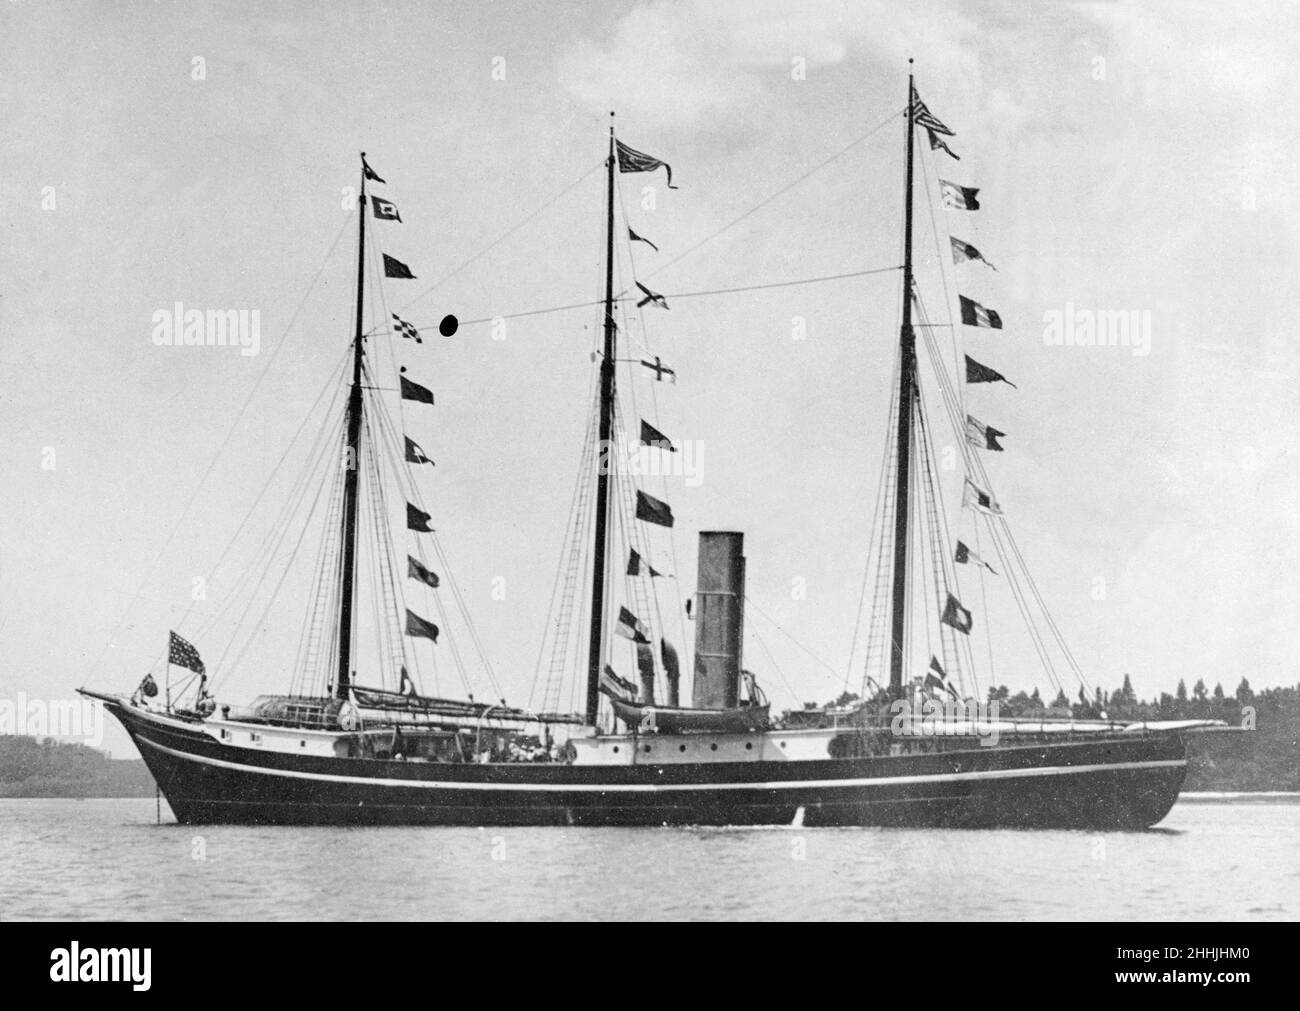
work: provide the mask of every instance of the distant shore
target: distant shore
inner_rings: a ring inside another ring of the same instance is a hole
[[[155,793],[155,783],[143,760],[113,760],[103,753],[87,746],[25,736],[0,736],[0,798],[110,798],[152,797]]]

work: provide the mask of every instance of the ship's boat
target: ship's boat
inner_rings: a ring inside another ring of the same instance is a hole
[[[860,687],[829,710],[795,709],[778,717],[741,661],[748,611],[743,534],[733,530],[699,533],[696,591],[683,599],[667,483],[652,486],[611,445],[669,457],[678,450],[652,396],[635,396],[639,384],[664,393],[677,372],[655,352],[642,310],[665,310],[671,300],[636,273],[647,224],[630,217],[618,192],[621,174],[672,172],[665,162],[616,140],[611,120],[603,164],[604,288],[593,338],[590,413],[532,695],[527,704],[508,703],[426,503],[434,391],[391,363],[420,364],[465,345],[422,341],[422,333],[456,334],[457,317],[414,323],[389,310],[385,289],[412,281],[413,269],[386,250],[402,220],[382,178],[361,155],[357,232],[355,327],[317,443],[257,554],[286,573],[273,581],[246,567],[224,599],[242,605],[241,616],[185,612],[159,664],[130,695],[82,688],[124,724],[179,821],[312,824],[555,825],[763,824],[1143,828],[1163,819],[1178,795],[1187,766],[1183,737],[1210,722],[1163,724],[1109,718],[1086,697],[1087,682],[1013,538],[984,459],[1007,436],[969,413],[968,401],[1012,385],[981,358],[977,334],[1003,328],[999,313],[947,288],[949,271],[982,269],[983,253],[945,224],[980,208],[979,189],[949,181],[952,132],[921,100],[909,75],[907,104],[847,147],[846,152],[900,121],[905,134],[901,264],[750,287],[766,288],[870,275],[901,279],[898,339],[866,347],[876,362],[894,351],[886,443],[876,510],[824,520],[872,525],[860,621],[866,634]],[[1065,714],[1012,719],[981,695],[972,601],[984,599],[987,579],[1008,588]],[[313,573],[288,689],[241,707],[220,699],[220,683],[261,648],[255,602],[270,608],[289,572]],[[934,236],[943,302],[932,315],[914,265],[915,180],[918,176]],[[692,679],[683,686],[674,629],[685,638],[686,620],[694,623]],[[199,654],[226,624],[236,630],[211,673]],[[960,513],[950,516],[941,487],[947,474],[960,477]],[[939,466],[934,415],[951,431],[952,459]],[[616,237],[632,274],[625,291],[615,286]],[[448,697],[451,676],[460,678],[464,697]],[[298,557],[315,545],[314,565]]]
[[[726,734],[744,734],[766,729],[770,721],[770,705],[750,705],[718,710],[661,706],[652,704],[612,699],[610,704],[616,716],[627,726],[654,733],[677,734],[705,733]]]

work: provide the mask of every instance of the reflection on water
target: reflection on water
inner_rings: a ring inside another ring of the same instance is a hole
[[[1300,913],[1300,798],[1275,798],[1268,803],[1220,798],[1215,803],[1182,800],[1158,828],[1140,833],[846,829],[475,829],[183,827],[167,821],[156,826],[153,800],[0,800],[0,919],[487,919],[718,918],[851,919],[1295,919]]]

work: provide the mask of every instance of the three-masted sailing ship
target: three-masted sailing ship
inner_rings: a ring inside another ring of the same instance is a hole
[[[1141,828],[1160,822],[1175,801],[1187,769],[1183,734],[1194,726],[1074,718],[1006,719],[964,694],[976,667],[968,642],[974,618],[961,601],[956,565],[994,568],[963,542],[947,541],[922,378],[928,376],[957,431],[966,468],[962,505],[992,533],[989,542],[1009,577],[1022,563],[980,459],[1004,434],[965,413],[964,384],[1005,381],[999,372],[966,355],[961,375],[940,354],[913,272],[913,195],[919,137],[947,156],[952,133],[922,102],[909,75],[905,122],[902,291],[887,453],[873,548],[877,584],[862,697],[835,710],[774,715],[755,677],[742,666],[746,562],[741,532],[701,531],[693,607],[694,659],[687,705],[679,660],[657,603],[656,536],[674,525],[670,504],[640,489],[611,448],[627,437],[616,366],[647,367],[658,381],[673,373],[660,359],[620,358],[619,307],[666,305],[666,298],[637,281],[631,298],[614,289],[618,174],[672,169],[609,134],[605,171],[605,267],[601,342],[594,355],[594,405],[557,594],[546,636],[556,660],[544,675],[540,707],[421,694],[413,643],[439,645],[440,627],[409,604],[403,585],[434,599],[457,591],[421,546],[400,565],[387,526],[396,513],[382,489],[387,475],[406,488],[406,530],[418,543],[435,533],[410,473],[431,460],[385,409],[373,344],[380,335],[413,350],[420,329],[393,313],[390,326],[365,329],[366,270],[399,281],[414,276],[403,262],[368,245],[366,220],[401,221],[394,203],[372,191],[384,181],[362,156],[358,230],[356,321],[336,448],[322,457],[333,475],[313,605],[292,690],[238,708],[215,699],[198,649],[173,632],[166,661],[198,676],[192,691],[160,698],[151,674],[131,696],[91,691],[127,729],[179,821],[317,824],[526,825],[743,825]],[[377,647],[359,661],[359,545],[369,532]],[[913,632],[922,622],[937,628],[941,651],[917,674]],[[977,210],[977,190],[936,179],[943,206]],[[997,313],[959,295],[962,326],[1001,328]],[[401,374],[399,408],[433,404],[432,391]],[[673,452],[672,441],[643,419],[635,443],[650,452]],[[554,684],[568,665],[582,705],[566,713]],[[983,260],[972,244],[951,236],[954,261]],[[615,651],[629,648],[637,679],[620,676]],[[458,322],[448,315],[438,327],[449,336]],[[626,221],[629,239],[646,242]]]

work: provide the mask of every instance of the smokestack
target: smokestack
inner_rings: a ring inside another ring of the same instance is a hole
[[[696,630],[693,704],[694,708],[717,709],[738,707],[742,644],[745,561],[743,554],[743,534],[738,532],[700,532],[699,537],[699,552],[695,614]]]

